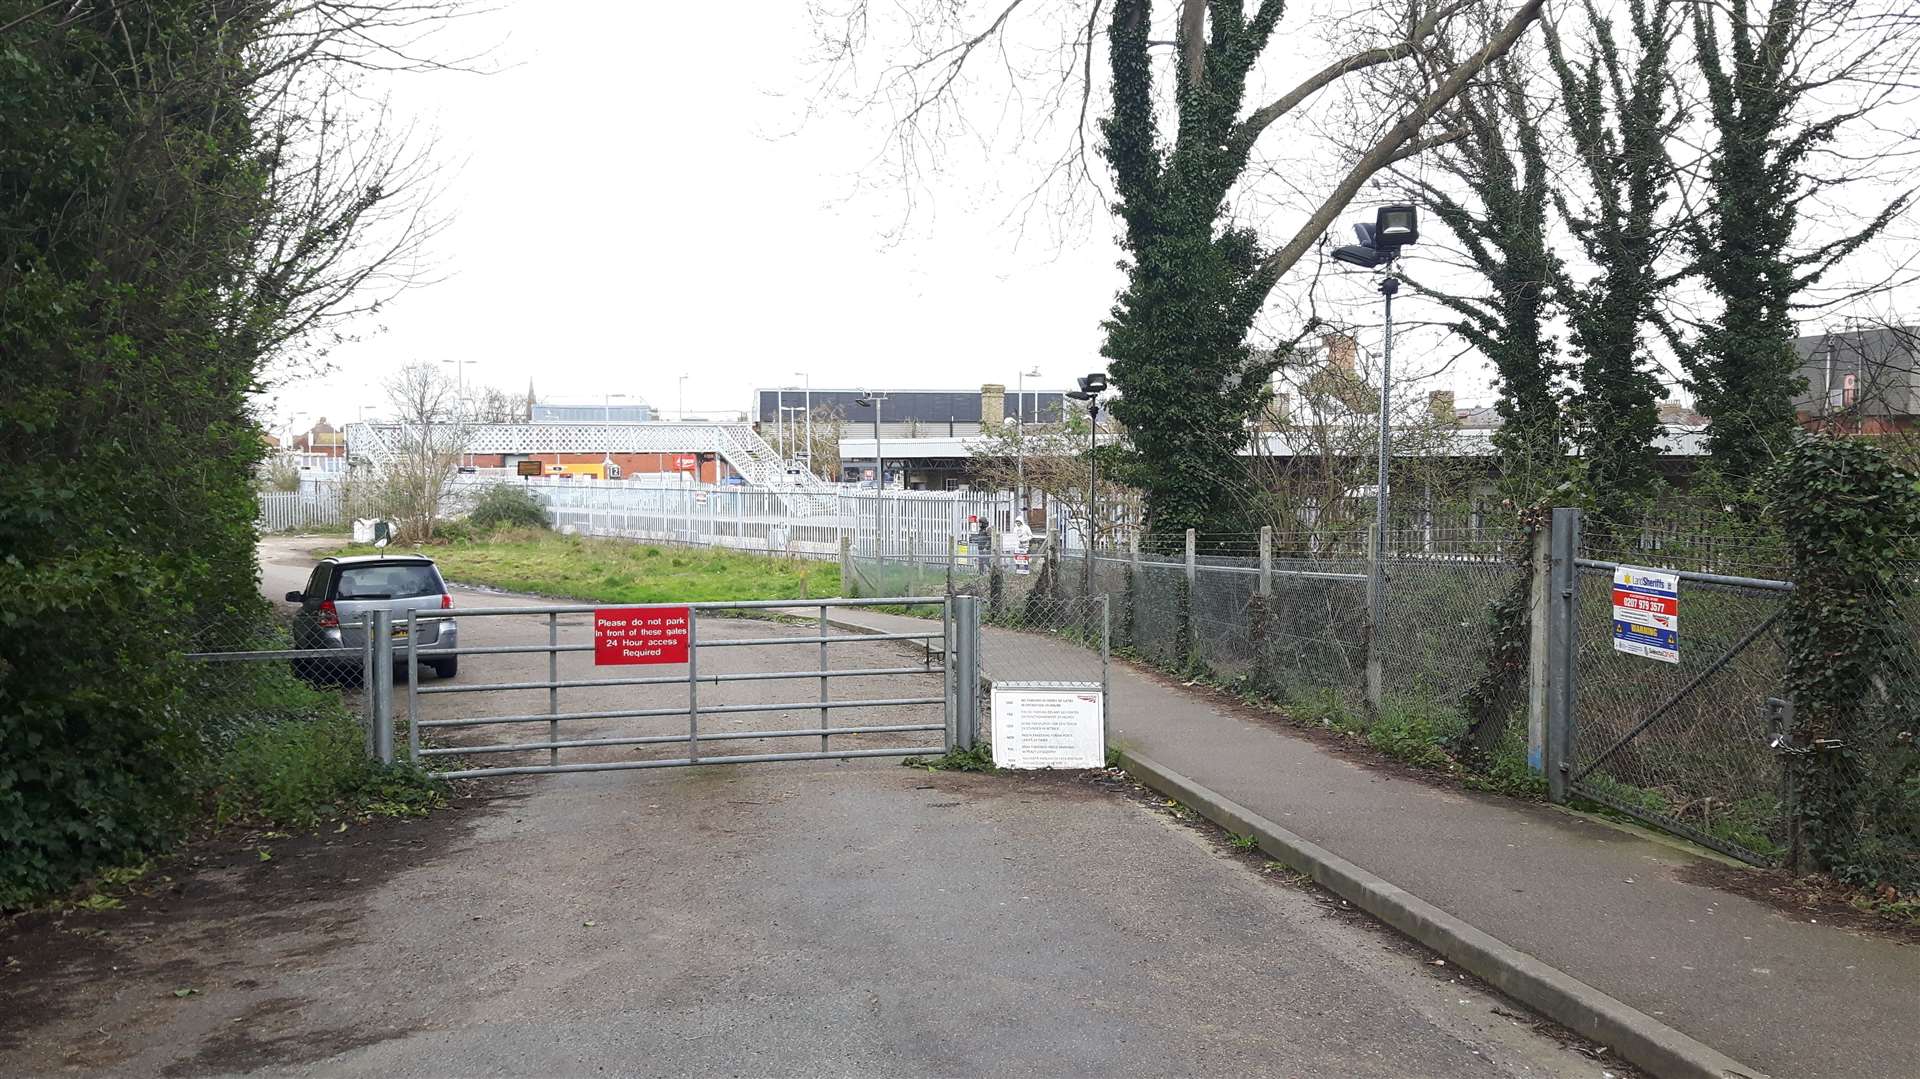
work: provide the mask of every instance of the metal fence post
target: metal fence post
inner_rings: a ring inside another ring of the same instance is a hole
[[[1531,576],[1529,626],[1527,721],[1528,738],[1527,757],[1529,770],[1536,774],[1545,775],[1550,681],[1549,630],[1551,603],[1552,575],[1550,566],[1552,555],[1552,532],[1550,528],[1535,528],[1529,570]]]
[[[1567,802],[1573,740],[1576,730],[1577,684],[1577,557],[1580,514],[1577,508],[1555,508],[1552,513],[1551,568],[1550,598],[1552,605],[1549,629],[1549,685],[1546,739],[1546,774],[1549,800],[1558,803]]]
[[[956,671],[958,667],[956,649],[955,620],[952,600],[950,596],[942,605],[942,665],[945,720],[945,750],[950,753],[957,748],[958,711]]]
[[[363,717],[365,732],[365,749],[368,757],[377,759],[377,732],[378,723],[376,695],[374,691],[375,673],[373,624],[371,616],[363,613],[358,620],[363,635],[362,664]]]
[[[388,610],[379,610],[374,613],[374,631],[371,638],[374,651],[373,671],[374,683],[369,691],[374,701],[375,727],[375,755],[382,765],[393,763],[394,737],[393,725],[392,612]]]
[[[419,668],[418,655],[418,625],[417,611],[410,608],[407,613],[407,653],[406,657],[408,685],[407,711],[409,763],[418,766],[420,757],[420,747],[418,713]]]
[[[1386,535],[1384,527],[1377,521],[1367,536],[1368,582],[1368,625],[1366,681],[1367,701],[1371,715],[1378,715],[1384,696],[1384,656],[1386,579],[1384,566]]]
[[[824,672],[829,671],[829,651],[826,639],[829,633],[828,607],[823,603],[819,608],[818,629],[821,640],[818,646],[819,669],[823,672],[819,680],[819,698],[821,705],[819,712],[820,729],[824,732],[830,727],[830,711],[827,705],[829,701],[829,678]],[[820,739],[820,748],[823,753],[829,751],[829,736],[823,732]]]
[[[956,748],[966,752],[974,748],[979,712],[979,617],[977,597],[961,594],[952,598],[955,609],[957,714],[956,719]]]
[[[559,630],[557,613],[551,611],[548,616],[549,625],[548,674],[548,715],[557,715],[559,711],[558,696],[558,654]],[[550,744],[559,741],[558,720],[549,720],[548,740]],[[550,764],[558,764],[558,748],[549,748]]]
[[[699,759],[697,672],[698,645],[697,632],[699,607],[690,607],[688,615],[688,655],[687,666],[688,688],[689,744],[689,761],[697,763]]]
[[[1005,586],[1004,575],[1000,554],[1000,534],[997,529],[989,530],[988,552],[987,556],[989,569],[988,591],[989,601],[988,622],[1000,622],[1004,615],[1004,596]]]

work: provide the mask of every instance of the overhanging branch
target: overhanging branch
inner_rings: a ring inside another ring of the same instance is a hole
[[[1459,65],[1405,117],[1392,127],[1363,155],[1292,239],[1261,262],[1260,279],[1267,290],[1309,251],[1370,178],[1396,161],[1421,128],[1489,64],[1507,53],[1540,15],[1544,0],[1527,0],[1483,47]]]

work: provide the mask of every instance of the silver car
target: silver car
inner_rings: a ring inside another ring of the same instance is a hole
[[[296,649],[340,649],[355,657],[337,662],[325,660],[294,660],[295,673],[310,680],[357,681],[361,674],[358,656],[365,647],[365,626],[378,609],[394,612],[391,646],[400,665],[408,644],[406,618],[408,611],[426,612],[452,609],[452,599],[434,562],[427,557],[378,555],[324,558],[315,567],[304,590],[286,593],[286,601],[300,605],[292,621],[293,644]],[[420,615],[415,616],[419,649],[459,647],[455,619]],[[443,678],[452,678],[459,668],[457,655],[421,660]]]

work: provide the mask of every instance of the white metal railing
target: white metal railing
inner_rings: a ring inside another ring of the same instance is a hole
[[[532,455],[558,453],[645,453],[654,454],[707,453],[716,455],[753,486],[820,495],[830,488],[806,471],[789,476],[786,461],[747,423],[530,423],[478,425],[466,432],[464,452],[479,454]],[[347,425],[346,436],[351,457],[380,465],[395,459],[403,430],[396,424],[356,423]]]
[[[502,469],[457,475],[452,484],[451,506],[469,506],[489,487],[511,483],[531,493],[550,511],[555,528],[576,534],[835,558],[844,538],[855,555],[942,562],[973,533],[972,520],[984,519],[996,534],[1014,529],[1017,502],[1015,493],[968,490],[941,492],[881,491],[852,485],[811,487],[670,484],[651,476],[619,481],[507,476]],[[340,483],[320,481],[304,485],[301,491],[261,493],[261,530],[272,533],[345,524],[348,519]],[[1080,550],[1083,538],[1077,527],[1057,528],[1054,541],[1070,552]],[[1048,521],[1064,520],[1065,507],[1050,501],[1045,506]]]
[[[269,491],[260,493],[260,529],[266,532],[287,532],[313,527],[336,527],[344,523],[345,515],[341,488],[337,485],[316,484],[297,491]]]

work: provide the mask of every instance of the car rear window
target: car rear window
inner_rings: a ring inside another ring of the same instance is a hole
[[[335,598],[343,600],[389,598],[403,598],[439,594],[442,590],[440,579],[433,565],[417,563],[344,566],[336,577]]]

